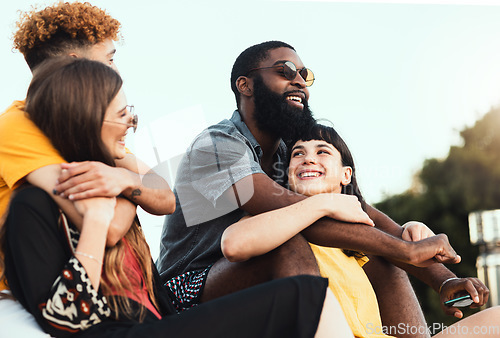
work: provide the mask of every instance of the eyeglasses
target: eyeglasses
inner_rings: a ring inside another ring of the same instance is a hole
[[[114,121],[104,120],[103,122],[113,123],[116,124],[120,124],[133,128],[133,132],[135,133],[137,129],[138,123],[138,117],[135,113],[134,115],[135,107],[132,105],[127,105],[125,108],[126,110],[127,108],[132,115],[131,120],[131,122],[129,123]]]
[[[315,78],[313,73],[310,69],[306,68],[298,69],[297,68],[294,63],[290,61],[287,61],[280,65],[276,65],[268,67],[264,67],[251,69],[248,73],[258,70],[275,68],[280,67],[283,69],[283,75],[287,80],[292,80],[296,78],[298,72],[305,81],[307,87],[311,86],[314,82]]]

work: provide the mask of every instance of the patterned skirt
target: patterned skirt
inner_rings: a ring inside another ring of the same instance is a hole
[[[211,266],[204,269],[187,272],[172,278],[164,284],[169,292],[172,303],[178,313],[188,309],[197,305],[200,303],[200,298]]]

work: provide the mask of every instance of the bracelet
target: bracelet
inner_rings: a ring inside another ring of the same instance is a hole
[[[75,251],[74,254],[77,255],[77,254],[83,256],[84,256],[93,260],[94,260],[101,265],[103,264],[103,262],[99,260],[95,257],[89,254],[83,252]]]
[[[449,278],[442,282],[442,284],[440,285],[438,293],[440,293],[444,285],[448,282],[452,280],[456,280],[460,278],[456,277],[451,277],[453,278]]]

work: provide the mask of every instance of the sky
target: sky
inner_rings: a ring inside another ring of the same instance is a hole
[[[386,196],[403,192],[408,189],[425,159],[447,157],[450,146],[462,144],[458,132],[483,116],[490,108],[500,103],[500,0],[464,1],[281,1],[277,0],[183,1],[144,0],[138,1],[90,0],[92,4],[105,9],[122,23],[122,40],[117,43],[116,64],[124,80],[124,86],[129,104],[134,104],[140,120],[137,134],[127,136],[127,146],[140,158],[153,167],[161,166],[170,184],[176,174],[171,170],[193,138],[205,127],[230,117],[235,108],[234,96],[230,89],[229,76],[234,59],[247,47],[268,40],[282,40],[294,46],[304,64],[314,72],[316,79],[310,90],[310,105],[315,117],[331,121],[350,147],[355,159],[361,190],[369,203],[376,203]],[[16,0],[2,3],[0,14],[0,72],[3,83],[0,93],[0,110],[4,110],[14,99],[24,99],[31,75],[21,54],[12,50],[11,36],[18,18],[17,10],[28,10],[33,5],[46,6],[55,2]]]

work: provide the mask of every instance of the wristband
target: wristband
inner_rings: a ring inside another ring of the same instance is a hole
[[[438,293],[440,293],[444,285],[448,282],[452,280],[456,280],[461,278],[455,277],[451,277],[453,278],[449,278],[442,282],[442,284],[440,285]]]

